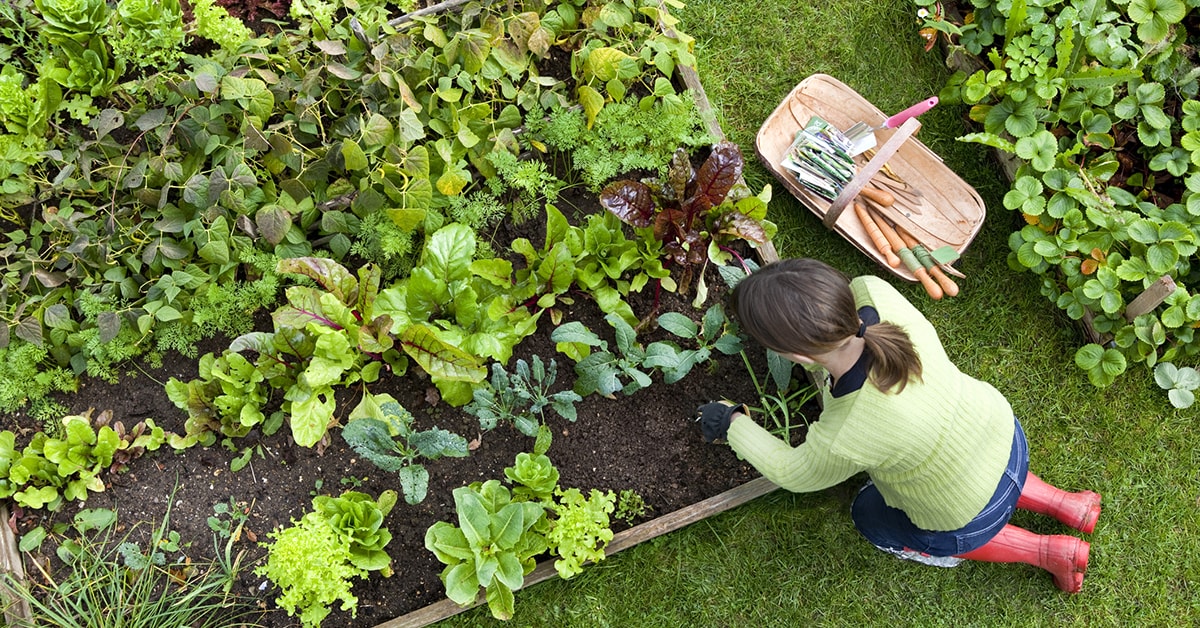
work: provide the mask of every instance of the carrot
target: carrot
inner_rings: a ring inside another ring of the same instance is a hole
[[[876,248],[882,253],[885,258],[888,265],[894,268],[899,266],[901,262],[900,258],[894,253],[890,243],[871,216],[868,211],[861,203],[855,202],[854,205],[855,211]]]

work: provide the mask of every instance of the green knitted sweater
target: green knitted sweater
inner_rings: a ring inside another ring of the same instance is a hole
[[[868,381],[861,389],[839,397],[830,396],[828,388],[823,389],[823,410],[818,421],[812,424],[803,443],[795,448],[773,436],[748,417],[738,415],[729,427],[727,440],[737,454],[782,488],[800,493],[828,488],[864,471],[872,478],[888,505],[903,510],[916,525],[927,530],[955,530],[969,523],[989,501],[1009,460],[1015,427],[1012,409],[1003,395],[990,385],[964,374],[949,360],[932,325],[896,289],[876,276],[855,278],[850,284],[858,307],[875,306],[881,320],[899,325],[908,333],[922,359],[922,379],[910,381],[901,393],[885,394]]]

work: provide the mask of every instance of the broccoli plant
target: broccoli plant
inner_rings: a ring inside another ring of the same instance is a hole
[[[662,370],[665,383],[671,384],[679,381],[689,373],[693,367],[710,360],[714,349],[728,356],[742,351],[742,339],[730,328],[731,322],[727,318],[720,304],[714,304],[705,313],[700,326],[682,313],[670,312],[659,315],[658,322],[660,327],[679,337],[695,344],[697,348],[684,348],[672,341],[658,341],[647,346],[644,365]]]

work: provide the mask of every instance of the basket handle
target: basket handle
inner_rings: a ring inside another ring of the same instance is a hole
[[[890,138],[878,149],[876,153],[868,162],[845,186],[823,216],[822,221],[827,228],[833,229],[839,216],[849,206],[851,202],[882,167],[899,149],[903,143],[919,129],[920,123],[917,119],[911,118],[902,124]]]

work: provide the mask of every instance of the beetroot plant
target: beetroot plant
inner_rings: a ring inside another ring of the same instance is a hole
[[[765,219],[770,192],[768,186],[759,196],[751,196],[742,181],[744,160],[737,145],[726,140],[713,146],[711,153],[698,170],[693,168],[686,150],[677,150],[669,168],[667,181],[621,179],[606,186],[601,193],[600,202],[606,209],[637,230],[645,238],[653,238],[663,243],[663,255],[666,261],[679,267],[681,272],[677,288],[682,295],[688,293],[696,274],[710,260],[722,263],[726,256],[720,247],[739,240],[747,242],[752,246],[764,244],[773,236],[776,226]],[[703,302],[707,296],[701,273],[696,289],[697,302]]]

